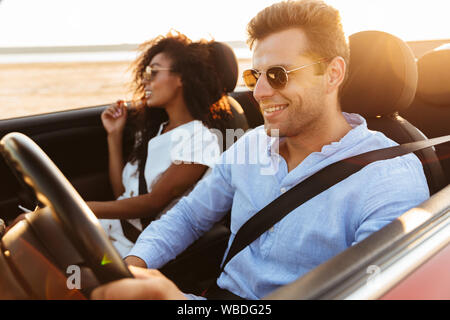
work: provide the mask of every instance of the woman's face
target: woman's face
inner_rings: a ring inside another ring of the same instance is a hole
[[[155,55],[145,70],[146,74],[143,79],[145,94],[147,101],[147,106],[152,107],[165,107],[175,100],[178,96],[182,94],[182,84],[180,76],[170,71],[172,64],[172,60],[163,53]]]

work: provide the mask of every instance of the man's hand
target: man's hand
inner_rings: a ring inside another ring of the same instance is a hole
[[[127,256],[124,260],[127,265],[129,266],[133,266],[143,268],[148,268],[146,263],[140,258],[136,256]]]
[[[97,288],[91,293],[91,299],[96,300],[185,300],[186,298],[176,285],[157,270],[153,269],[146,269],[129,266],[130,271],[134,275],[135,279],[124,279],[112,282]]]

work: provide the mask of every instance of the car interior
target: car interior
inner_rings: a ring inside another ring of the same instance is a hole
[[[408,109],[415,96],[418,79],[417,67],[414,56],[410,48],[403,40],[384,32],[369,31],[353,34],[349,38],[351,57],[348,80],[343,88],[341,101],[343,111],[360,113],[367,121],[369,129],[383,132],[388,137],[400,144],[427,139],[420,131],[399,115],[401,111]],[[415,153],[422,162],[431,194],[441,189],[446,185],[441,165],[437,156],[432,148],[428,148]]]
[[[19,224],[1,238],[0,268],[6,272],[0,277],[1,299],[84,299],[94,287],[101,283],[128,276],[128,271],[107,239],[92,221],[92,215],[82,202],[92,200],[113,200],[108,174],[108,153],[105,134],[99,115],[108,106],[102,105],[95,107],[0,121],[0,138],[11,132],[20,132],[31,138],[16,136],[8,140],[10,144],[1,147],[0,168],[0,217],[6,221],[11,221],[22,212],[19,205],[32,211],[38,201],[48,206],[27,215],[27,219]],[[360,113],[367,121],[369,129],[380,131],[399,144],[427,139],[448,134],[446,119],[450,105],[450,45],[428,52],[417,60],[407,43],[388,33],[377,31],[363,31],[349,37],[351,60],[347,82],[341,91],[342,111]],[[314,269],[293,283],[280,288],[266,299],[318,299],[343,298],[361,287],[367,280],[367,267],[371,265],[390,265],[406,251],[412,250],[439,227],[448,215],[446,209],[450,190],[447,186],[450,180],[450,143],[415,152],[422,163],[432,197],[418,207],[409,211],[376,233]],[[230,232],[225,219],[160,270],[186,292],[200,294],[217,278]],[[217,42],[216,65],[222,77],[234,117],[228,127],[246,130],[263,124],[263,118],[250,91],[235,88],[238,75],[237,61],[231,47]],[[88,285],[80,291],[66,289],[67,266],[74,264],[82,266],[82,282]],[[128,126],[124,141],[124,157],[129,152],[134,140]],[[54,164],[41,161],[45,156],[32,142],[37,144]],[[43,179],[40,183],[28,178],[30,174]]]
[[[428,52],[418,59],[417,63],[418,73],[418,78],[417,93],[410,107],[400,112],[401,116],[407,119],[429,138],[443,136],[448,134],[448,129],[447,120],[450,114],[450,92],[448,85],[450,82],[450,44],[446,44]],[[436,145],[436,153],[439,159],[445,174],[446,181],[450,181],[450,144]]]

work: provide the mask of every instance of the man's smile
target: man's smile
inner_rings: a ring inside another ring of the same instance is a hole
[[[286,104],[278,104],[276,105],[268,105],[261,108],[265,117],[273,117],[279,114],[289,106]]]

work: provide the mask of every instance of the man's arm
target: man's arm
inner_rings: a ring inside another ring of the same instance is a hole
[[[147,264],[143,260],[136,256],[127,256],[124,260],[127,265],[129,266],[133,266],[143,268],[147,268]]]
[[[183,198],[169,211],[158,220],[153,222],[142,232],[135,245],[128,256],[134,256],[144,261],[148,268],[158,268],[174,258],[214,225],[218,221],[230,210],[234,194],[234,190],[231,184],[231,178],[230,165],[217,164],[211,173],[200,182],[188,196]]]
[[[365,190],[365,201],[359,221],[357,223],[354,244],[361,241],[374,232],[379,230],[391,222],[410,209],[416,206],[429,198],[429,192],[427,182],[421,165],[418,159],[413,155],[409,155],[398,159],[394,159],[372,164],[373,175]]]

